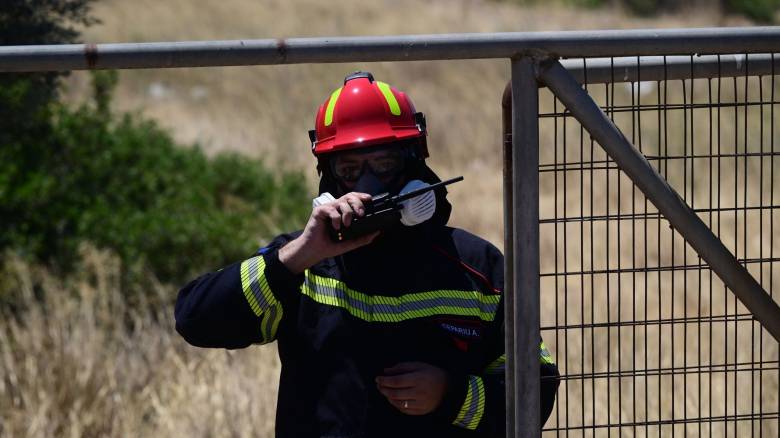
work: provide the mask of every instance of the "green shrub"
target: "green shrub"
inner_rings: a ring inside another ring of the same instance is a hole
[[[636,15],[645,16],[653,15],[663,12],[672,12],[682,10],[686,5],[690,7],[691,3],[681,0],[558,0],[559,3],[586,8],[595,8],[607,6],[622,6]],[[727,11],[743,15],[758,22],[773,23],[780,5],[780,0],[719,0],[716,5]],[[540,4],[541,0],[496,0],[510,2],[522,5]],[[702,0],[692,3],[696,6],[715,6],[715,0],[711,1],[711,5]]]
[[[94,0],[4,0],[0,2],[0,45],[60,44],[77,42],[79,34],[77,29],[98,22],[89,13]],[[0,73],[0,146],[5,145],[12,137],[17,138],[24,134],[41,135],[48,129],[48,104],[57,100],[61,77],[67,73],[61,72],[30,73]]]
[[[606,2],[606,0],[566,0],[565,3],[572,5],[576,7],[589,8],[597,8],[603,6]]]
[[[634,13],[638,15],[643,16],[652,15],[658,13],[662,6],[664,2],[661,0],[624,0],[625,6]]]
[[[729,8],[759,22],[770,23],[774,21],[775,14],[780,6],[780,0],[726,0]]]
[[[199,272],[212,269],[247,256],[256,249],[262,239],[279,230],[302,225],[309,207],[303,178],[296,174],[274,174],[259,161],[236,155],[222,155],[209,159],[197,147],[179,148],[168,134],[150,121],[134,115],[115,115],[110,112],[111,95],[117,80],[116,73],[106,72],[93,75],[94,101],[72,110],[57,101],[62,72],[27,74],[0,74],[0,255],[12,253],[30,262],[42,263],[62,274],[74,269],[78,263],[80,250],[85,244],[110,249],[122,259],[124,291],[142,290],[149,271],[162,281],[180,283]],[[78,29],[96,22],[89,12],[93,0],[7,0],[0,2],[0,45],[69,43],[78,39]],[[0,305],[7,304],[15,286],[3,273],[4,265],[0,259]]]
[[[199,272],[216,268],[251,254],[262,240],[280,229],[291,229],[302,225],[309,208],[304,180],[300,174],[274,175],[261,161],[234,154],[223,154],[210,159],[196,147],[185,148],[177,146],[169,135],[152,122],[133,115],[113,116],[109,111],[110,91],[116,77],[102,73],[95,77],[96,100],[93,104],[71,109],[57,104],[52,106],[50,130],[13,137],[0,149],[0,247],[1,252],[11,250],[29,260],[42,262],[62,271],[73,269],[80,245],[86,242],[118,253],[132,280],[149,268],[162,281],[181,282]]]

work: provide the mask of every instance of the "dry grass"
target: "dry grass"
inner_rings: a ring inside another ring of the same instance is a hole
[[[4,274],[15,282],[22,301],[29,309],[17,318],[5,314],[0,322],[0,437],[113,436],[143,437],[152,436],[272,436],[279,366],[274,347],[242,351],[202,350],[188,347],[172,328],[172,306],[154,308],[149,304],[129,309],[118,286],[119,264],[113,256],[94,250],[86,250],[83,257],[84,269],[77,277],[62,279],[54,277],[44,270],[11,259]],[[168,302],[174,290],[161,286],[149,293]],[[35,292],[43,292],[43,302],[34,298]]]

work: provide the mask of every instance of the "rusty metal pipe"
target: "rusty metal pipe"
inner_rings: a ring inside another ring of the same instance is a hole
[[[69,70],[192,67],[316,63],[366,62],[465,59],[494,59],[530,55],[570,58],[617,56],[748,53],[768,53],[777,51],[780,46],[780,28],[775,27],[571,31],[447,34],[242,40],[169,42],[11,46],[0,47],[0,72],[64,71]]]

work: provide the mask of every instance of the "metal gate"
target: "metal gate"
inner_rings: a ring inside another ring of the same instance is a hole
[[[541,335],[556,354],[562,376],[557,405],[545,429],[553,436],[778,436],[778,345],[670,223],[602,149],[553,93],[541,90],[539,124]],[[780,223],[780,198],[775,193],[780,177],[774,161],[779,151],[775,131],[780,115],[775,112],[780,89],[774,71],[780,69],[780,55],[728,55],[567,60],[568,68],[585,86],[589,95],[657,171],[771,295],[780,267],[780,243],[773,235]]]
[[[154,68],[276,64],[505,58],[511,60],[513,112],[505,120],[512,133],[504,147],[507,393],[507,435],[536,436],[540,435],[538,342],[541,333],[557,358],[563,374],[556,407],[546,432],[577,436],[778,435],[778,340],[780,336],[780,310],[772,293],[778,264],[773,233],[780,225],[775,211],[780,205],[775,189],[780,172],[775,172],[776,76],[780,28],[749,28],[429,35],[123,44],[0,47],[0,72],[122,68]],[[563,66],[560,58],[575,58]]]

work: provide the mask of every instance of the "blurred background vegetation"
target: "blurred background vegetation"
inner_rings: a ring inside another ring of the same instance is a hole
[[[0,253],[43,264],[59,274],[71,273],[79,263],[79,248],[86,244],[115,252],[123,263],[123,287],[129,291],[143,285],[150,274],[162,282],[181,283],[199,273],[243,258],[255,251],[262,240],[281,229],[299,226],[307,213],[307,186],[297,172],[272,172],[262,161],[227,152],[207,157],[198,145],[183,148],[152,120],[138,114],[112,112],[112,95],[119,76],[113,71],[91,73],[91,97],[76,105],[64,105],[59,101],[62,73],[0,75],[0,145],[0,215],[4,220],[0,232]],[[49,2],[12,1],[1,5],[4,26],[0,27],[1,44],[74,42],[78,34],[74,26],[94,23],[87,0],[53,0]],[[0,279],[0,304],[14,305],[13,284]]]
[[[187,347],[173,331],[171,303],[179,285],[196,275],[245,257],[273,235],[302,226],[317,182],[307,136],[316,108],[348,72],[363,69],[409,93],[429,118],[431,163],[442,177],[466,175],[469,190],[453,187],[453,224],[476,232],[501,247],[500,98],[509,70],[504,61],[455,61],[127,71],[91,73],[0,74],[0,436],[124,435],[135,436],[271,436],[279,365],[272,346],[249,352],[205,351]],[[6,0],[0,3],[0,44],[159,41],[303,36],[720,26],[775,22],[780,0],[673,1],[669,0],[452,0],[375,2],[295,0],[196,2],[189,0]],[[463,208],[479,194],[479,208]],[[550,132],[541,132],[542,141],[549,142]]]
[[[623,8],[631,13],[643,16],[651,16],[688,9],[693,7],[718,8],[725,13],[741,14],[758,22],[771,23],[775,21],[777,11],[780,6],[780,0],[558,0],[573,7],[592,8],[610,8],[619,7]],[[500,0],[526,5],[539,3],[541,0]]]

